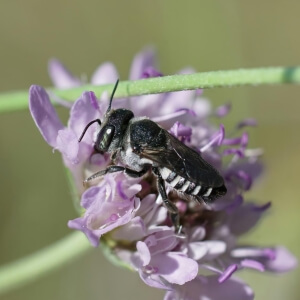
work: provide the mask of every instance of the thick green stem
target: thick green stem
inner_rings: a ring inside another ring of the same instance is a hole
[[[41,276],[57,268],[61,267],[65,264],[75,259],[90,249],[93,249],[82,232],[74,232],[63,239],[33,254],[3,266],[0,269],[0,295],[11,290],[26,284],[35,280]]]
[[[300,67],[271,67],[267,68],[245,69],[236,70],[218,71],[191,74],[166,76],[134,81],[124,81],[120,82],[115,96],[118,98],[125,97],[168,92],[186,90],[191,90],[201,88],[228,87],[247,85],[281,84],[288,83],[300,83]],[[26,108],[28,105],[28,91],[16,91],[18,92],[4,93],[0,94],[0,112],[14,111]],[[67,100],[74,101],[80,96],[83,91],[93,90],[97,96],[101,95],[105,90],[112,91],[114,84],[98,86],[86,85],[70,89],[60,90],[51,88],[50,90],[58,96]]]

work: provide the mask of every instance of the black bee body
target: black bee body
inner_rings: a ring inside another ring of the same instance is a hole
[[[164,204],[170,213],[175,226],[179,230],[178,208],[168,198],[165,187],[165,183],[188,199],[193,199],[199,202],[210,202],[226,193],[226,189],[222,176],[194,150],[184,144],[161,127],[156,123],[146,118],[135,118],[133,114],[130,110],[124,109],[111,110],[111,101],[102,124],[99,118],[89,123],[84,130],[82,135],[79,140],[80,142],[91,123],[97,122],[101,125],[94,146],[96,152],[102,153],[107,152],[111,154],[112,161],[121,165],[112,165],[96,173],[84,181],[86,183],[98,177],[109,173],[123,171],[133,177],[140,177],[150,170],[156,175],[158,190],[162,198]],[[111,97],[112,99],[118,83],[117,83]]]
[[[121,162],[126,165],[130,166],[137,171],[142,171],[150,165],[162,178],[170,187],[186,195],[193,197],[200,202],[202,198],[206,202],[212,201],[216,198],[224,193],[224,183],[222,178],[214,168],[201,158],[200,154],[182,143],[154,122],[148,119],[137,119],[133,118],[130,122],[122,144],[125,150],[120,151]]]

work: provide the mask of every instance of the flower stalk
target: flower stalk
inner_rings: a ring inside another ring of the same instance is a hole
[[[77,258],[81,255],[89,250],[93,249],[84,236],[79,232],[74,232],[57,242],[33,254],[3,266],[0,269],[0,295],[34,281],[41,276],[61,267]]]
[[[121,81],[115,94],[115,98],[119,98],[144,95],[149,94],[154,94],[187,90],[203,89],[221,87],[229,87],[249,85],[283,84],[290,83],[300,83],[300,66],[295,67],[274,67],[246,69],[218,71],[205,72],[190,74],[185,74],[166,76],[130,81]],[[52,92],[59,97],[72,102],[76,100],[81,93],[88,90],[93,90],[96,95],[100,95],[105,91],[112,91],[114,84],[107,84],[103,85],[83,85],[69,89],[65,89],[49,88],[48,91]],[[0,113],[21,110],[28,107],[28,92],[26,90],[0,94]]]

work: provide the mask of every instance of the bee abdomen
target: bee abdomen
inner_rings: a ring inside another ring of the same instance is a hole
[[[209,198],[214,188],[210,187],[206,187],[199,185],[184,178],[179,175],[175,172],[170,170],[170,169],[164,167],[160,169],[160,172],[163,179],[171,186],[175,189],[188,195],[194,196],[198,196],[206,198]]]
[[[160,171],[162,177],[165,181],[169,183],[174,180],[177,175],[177,174],[169,169],[164,167],[165,168],[161,168]]]

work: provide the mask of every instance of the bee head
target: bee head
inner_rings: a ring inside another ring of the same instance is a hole
[[[129,121],[134,117],[132,111],[124,109],[117,109],[115,110],[111,109],[111,106],[114,94],[117,88],[119,80],[117,80],[112,93],[109,104],[102,124],[99,118],[88,123],[79,139],[79,143],[90,126],[91,125],[96,122],[100,125],[100,129],[97,134],[94,147],[96,151],[100,153],[111,152],[118,148],[118,147],[122,141],[122,138],[128,126]]]
[[[110,110],[106,115],[102,125],[99,132],[98,132],[94,147],[96,151],[102,153],[107,152],[111,152],[118,148],[121,142],[125,132],[128,126],[129,121],[134,117],[132,111],[125,109],[118,109],[116,110]]]

